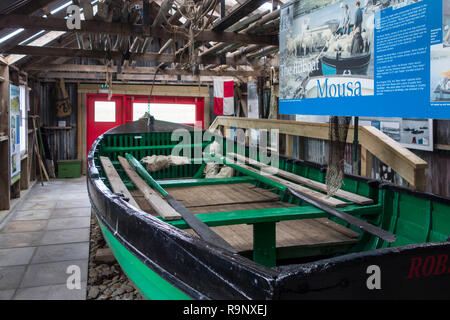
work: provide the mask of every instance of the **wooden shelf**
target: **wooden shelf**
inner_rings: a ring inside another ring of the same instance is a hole
[[[1,137],[0,135],[0,142],[4,141],[8,141],[9,140],[8,136],[6,136],[2,135]]]

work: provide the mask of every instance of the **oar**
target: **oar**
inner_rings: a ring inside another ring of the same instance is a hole
[[[125,156],[128,162],[144,181],[155,189],[160,193],[170,206],[174,208],[182,217],[189,226],[204,240],[222,248],[237,254],[237,250],[205,224],[205,223],[200,220],[188,209],[170,195],[160,186],[140,163],[140,162],[131,155],[127,153]]]

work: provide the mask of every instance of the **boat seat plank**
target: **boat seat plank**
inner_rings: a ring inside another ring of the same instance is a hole
[[[311,219],[282,221],[276,224],[276,248],[305,247],[333,245],[349,245],[357,242],[359,234],[338,224],[335,222],[326,218]],[[250,251],[253,250],[253,228],[251,225],[242,224],[237,225],[213,227],[212,229],[240,252]],[[189,229],[185,231],[195,235],[195,232]]]
[[[118,159],[120,163],[130,179],[133,183],[142,193],[144,197],[153,209],[165,220],[177,220],[181,219],[181,215],[173,208],[152,189],[133,169],[126,159],[118,155]]]
[[[246,163],[251,163],[251,164],[263,169],[267,172],[274,173],[279,176],[313,188],[327,193],[327,188],[326,184],[303,177],[290,172],[285,171],[262,163],[234,153],[228,153],[228,155]],[[348,200],[361,205],[365,205],[372,204],[373,200],[369,198],[353,193],[340,189],[336,192],[335,196]]]
[[[141,209],[125,185],[108,157],[101,156],[100,161],[107,177],[113,192],[117,194],[122,194],[129,199],[129,203],[137,208]]]
[[[256,188],[251,184],[247,183],[241,183],[243,184],[223,185],[195,186],[193,187],[180,187],[170,188],[168,191],[174,198],[182,203],[186,208],[206,206],[214,206],[232,204],[239,204],[263,202],[268,202],[279,201],[280,196],[266,189]]]

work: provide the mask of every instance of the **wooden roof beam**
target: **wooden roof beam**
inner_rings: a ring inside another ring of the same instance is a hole
[[[81,73],[85,72],[92,73],[105,73],[107,70],[112,73],[119,73],[118,66],[111,66],[107,68],[105,66],[97,65],[89,65],[67,64],[61,65],[57,64],[46,65],[33,65],[26,69],[30,71],[49,72],[69,73],[74,72]],[[207,70],[200,70],[200,76],[241,76],[245,77],[254,76],[261,76],[264,71],[224,71],[220,72]],[[150,78],[157,71],[157,67],[122,67],[121,73],[126,74],[136,74],[151,75]],[[167,69],[158,70],[158,74],[165,75],[192,75],[191,71],[179,69]]]

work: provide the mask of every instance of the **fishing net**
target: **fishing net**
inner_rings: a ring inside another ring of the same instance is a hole
[[[344,163],[345,149],[349,125],[351,121],[351,117],[331,116],[329,122],[329,153],[328,166],[326,176],[327,196],[333,196],[341,187],[344,175]]]

